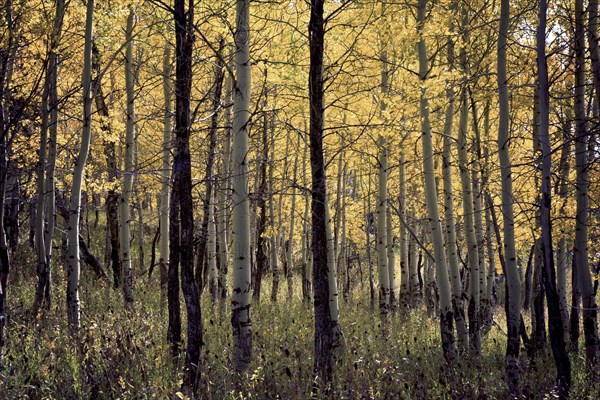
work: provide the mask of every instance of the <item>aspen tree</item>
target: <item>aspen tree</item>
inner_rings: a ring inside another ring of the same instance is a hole
[[[501,0],[499,32],[497,50],[497,77],[499,96],[499,122],[497,144],[498,142],[498,153],[501,169],[502,199],[502,207],[504,236],[505,276],[507,288],[506,305],[507,327],[508,332],[505,365],[508,386],[511,394],[516,395],[520,394],[521,370],[519,363],[519,351],[520,347],[519,330],[521,298],[519,272],[518,274],[515,246],[513,200],[511,168],[511,160],[509,152],[509,96],[507,80],[507,43],[510,14],[510,0]]]
[[[58,126],[58,95],[57,86],[58,64],[58,48],[60,41],[66,5],[63,0],[57,0],[55,4],[55,12],[52,30],[50,34],[50,46],[48,52],[48,65],[46,73],[42,103],[42,122],[40,139],[39,162],[37,176],[37,198],[36,221],[36,248],[38,260],[37,272],[38,280],[32,313],[35,316],[42,305],[49,308],[51,300],[50,294],[51,276],[52,241],[54,229],[54,176],[56,157],[56,142]]]
[[[131,6],[127,22],[126,37],[127,43],[125,61],[125,70],[127,105],[126,135],[125,142],[125,161],[123,179],[123,189],[120,201],[120,240],[121,260],[123,276],[123,291],[125,307],[131,309],[134,303],[132,262],[130,244],[130,203],[133,186],[134,164],[134,152],[135,118],[134,95],[133,46],[132,40],[134,17],[135,12]]]
[[[469,344],[469,353],[476,358],[481,354],[481,346],[479,322],[479,303],[480,299],[479,282],[479,256],[475,232],[473,202],[473,194],[469,169],[469,161],[467,145],[468,115],[469,109],[468,105],[467,82],[469,71],[466,51],[463,47],[460,55],[464,79],[461,90],[460,101],[460,112],[457,143],[458,153],[458,164],[460,173],[462,193],[462,204],[468,256],[469,288],[468,294]],[[463,45],[467,45],[469,41],[467,22],[468,16],[466,5],[463,5],[461,11]]]
[[[312,221],[313,282],[315,326],[314,338],[315,348],[314,369],[318,384],[324,391],[332,378],[334,348],[339,342],[339,325],[332,318],[332,314],[338,310],[332,310],[332,287],[335,287],[335,276],[331,268],[334,264],[329,259],[333,252],[330,244],[331,236],[331,229],[328,220],[328,214],[326,174],[323,150],[324,110],[324,39],[325,33],[324,0],[311,0],[310,7],[310,17],[308,29],[310,56],[309,80],[310,124],[309,132],[312,186],[312,199],[311,203]]]
[[[467,328],[464,311],[462,282],[460,274],[456,237],[455,219],[454,210],[454,200],[452,180],[452,170],[453,120],[455,108],[454,106],[455,100],[454,88],[450,85],[446,90],[446,94],[448,102],[445,113],[442,161],[443,190],[444,194],[444,208],[446,243],[446,250],[449,266],[453,309],[457,333],[457,340],[458,350],[463,354],[467,352],[469,341]],[[447,55],[449,67],[452,70],[454,62],[454,43],[450,38],[448,41],[448,55]],[[453,31],[453,25],[449,28]]]
[[[262,151],[260,155],[259,168],[258,198],[257,203],[258,212],[256,224],[256,241],[257,252],[256,259],[256,271],[254,279],[253,299],[256,303],[260,303],[262,281],[262,277],[267,261],[265,234],[266,228],[266,201],[265,197],[267,193],[267,168],[269,160],[268,121],[268,114],[266,110],[267,103],[265,94],[263,94],[265,100],[263,106],[262,125]]]
[[[218,221],[220,225],[219,234],[220,269],[219,276],[220,298],[224,300],[228,297],[229,292],[228,277],[229,258],[230,216],[231,166],[231,144],[232,116],[231,107],[227,107],[224,112],[225,126],[225,131],[223,149],[223,155],[221,161],[221,165],[223,178],[221,182],[222,187],[219,193],[219,204],[220,204]],[[233,92],[233,77],[227,73],[225,84],[225,95],[228,103],[231,103]]]
[[[568,266],[567,243],[567,234],[565,224],[560,224],[559,238],[556,255],[557,267],[557,289],[559,293],[561,309],[561,315],[563,323],[563,328],[565,336],[565,343],[570,344],[569,308],[567,304],[567,270]],[[568,196],[568,190],[570,166],[569,158],[572,148],[570,137],[571,127],[570,115],[563,124],[561,131],[562,139],[561,152],[559,166],[559,174],[558,195],[562,201],[558,213],[559,218],[566,216],[566,208]]]
[[[400,256],[400,292],[399,299],[401,310],[406,311],[410,305],[410,295],[409,291],[410,285],[409,280],[408,241],[408,233],[405,225],[407,218],[406,206],[407,202],[406,187],[406,163],[404,150],[400,154],[399,179],[400,183],[399,202],[399,213],[401,222],[400,227],[400,246],[399,250]]]
[[[171,202],[170,226],[169,305],[169,317],[176,315],[171,310],[178,306],[179,291],[173,292],[177,285],[170,280],[177,278],[177,271],[180,265],[181,286],[186,306],[187,318],[187,343],[183,384],[184,391],[193,392],[198,384],[199,365],[202,342],[202,319],[199,298],[199,290],[194,276],[193,253],[194,223],[192,193],[190,149],[189,141],[191,124],[190,101],[192,78],[192,58],[194,38],[194,3],[190,2],[186,10],[185,0],[174,0],[174,19],[176,39],[176,85],[175,90],[176,100],[175,137],[172,173],[173,179]],[[175,340],[181,338],[173,338],[173,346],[177,346]],[[177,296],[177,302],[172,300],[172,296]]]
[[[576,122],[575,139],[576,173],[577,171],[576,186],[577,200],[574,251],[574,266],[577,270],[577,278],[583,306],[582,313],[585,340],[586,366],[592,370],[596,370],[599,363],[599,346],[597,316],[597,307],[593,289],[588,257],[589,195],[590,181],[588,168],[588,149],[590,137],[586,121],[585,103],[585,54],[584,17],[585,13],[583,0],[575,0],[575,118]]]
[[[560,313],[560,302],[556,286],[556,281],[552,237],[551,200],[551,192],[552,184],[551,180],[552,154],[549,135],[549,125],[550,101],[546,49],[547,0],[539,0],[539,25],[537,31],[537,67],[538,65],[540,123],[538,131],[538,139],[541,147],[542,167],[540,214],[542,232],[541,243],[541,250],[543,261],[544,283],[549,314],[549,331],[552,349],[557,370],[557,382],[559,398],[568,399],[571,382],[571,366],[564,339],[563,325]]]
[[[274,194],[274,181],[273,174],[275,167],[273,160],[271,160],[269,171],[269,190],[270,194],[269,203],[269,213],[272,230],[270,238],[270,261],[273,277],[271,295],[271,301],[276,302],[279,289],[280,272],[279,269],[279,257],[278,253],[279,243],[279,230],[275,229],[275,225],[277,214],[275,213]],[[275,123],[273,120],[271,127],[272,154],[275,155],[275,140],[274,133]]]
[[[169,192],[170,170],[170,164],[172,125],[171,119],[172,114],[171,61],[171,46],[166,42],[163,55],[163,67],[162,71],[164,103],[163,126],[162,161],[161,178],[161,186],[159,212],[160,240],[159,245],[159,257],[160,279],[161,296],[160,305],[161,313],[164,309],[166,300],[167,291],[169,256],[169,210],[170,196]]]
[[[245,370],[251,361],[252,349],[252,328],[250,316],[250,285],[251,277],[250,254],[250,240],[248,182],[248,125],[250,118],[250,77],[249,28],[249,0],[236,0],[235,63],[236,77],[234,93],[233,128],[233,245],[233,289],[231,303],[232,307],[233,349],[233,360],[235,369],[240,372]]]
[[[304,197],[305,206],[304,210],[303,227],[302,243],[301,247],[302,251],[302,285],[303,301],[309,302],[311,298],[311,279],[312,271],[310,267],[312,266],[311,261],[312,257],[311,256],[310,231],[309,215],[310,207],[310,194],[308,190],[305,190]],[[306,161],[307,163],[307,151],[309,146],[305,144],[303,155],[302,176],[303,174],[303,187],[307,188],[308,184],[306,172],[307,168]]]
[[[81,192],[84,170],[88,157],[91,139],[92,109],[92,89],[91,85],[92,55],[92,41],[94,0],[87,0],[86,12],[83,73],[82,78],[83,108],[83,123],[81,141],[78,157],[75,161],[69,207],[68,236],[67,297],[68,322],[71,329],[75,332],[80,326],[80,310],[79,287],[80,272],[79,251],[79,232],[81,205]]]
[[[380,135],[377,142],[379,150],[379,163],[377,205],[376,217],[377,221],[377,255],[379,288],[379,306],[382,319],[385,319],[389,310],[389,282],[388,255],[386,250],[387,240],[386,236],[387,196],[387,157],[388,157],[386,140]]]
[[[293,254],[294,250],[295,217],[296,209],[296,184],[298,165],[298,153],[297,151],[294,160],[292,180],[292,200],[290,212],[290,222],[289,235],[287,247],[287,266],[288,272],[287,276],[288,296],[288,300],[293,300],[293,282],[294,260]],[[298,139],[297,150],[299,150],[300,142],[300,136]]]
[[[427,0],[419,0],[417,10],[417,32],[419,36],[418,48],[419,68],[419,76],[421,81],[420,108],[423,153],[425,189],[427,207],[434,250],[437,283],[440,299],[440,326],[443,352],[447,362],[451,365],[457,361],[457,351],[452,327],[454,318],[452,308],[446,257],[444,253],[444,244],[438,206],[433,155],[432,132],[429,117],[429,104],[426,94],[426,82],[428,70],[428,64],[426,44],[424,34],[424,29]]]

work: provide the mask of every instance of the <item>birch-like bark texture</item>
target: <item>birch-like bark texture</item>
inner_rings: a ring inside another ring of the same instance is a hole
[[[54,228],[54,175],[56,156],[56,143],[58,119],[58,95],[57,86],[58,64],[58,48],[60,41],[65,10],[64,0],[57,0],[55,4],[55,13],[53,27],[50,36],[50,46],[48,52],[48,62],[42,99],[42,122],[40,138],[39,161],[37,176],[37,198],[36,221],[36,249],[38,261],[37,269],[38,279],[32,312],[34,318],[42,306],[49,308],[51,304],[51,270],[52,240]]]
[[[169,192],[170,170],[170,164],[172,125],[171,119],[172,109],[171,66],[171,47],[168,42],[165,46],[163,57],[163,87],[164,101],[162,158],[161,181],[160,204],[158,209],[159,213],[160,238],[159,247],[160,289],[161,294],[160,301],[160,306],[161,314],[164,310],[167,293],[168,272],[169,258],[169,212],[170,196]]]
[[[134,17],[134,9],[130,8],[127,23],[126,36],[127,44],[126,48],[125,65],[126,95],[127,98],[126,119],[125,156],[123,180],[123,188],[120,203],[120,241],[121,259],[123,278],[123,291],[125,307],[129,309],[133,308],[134,299],[133,292],[133,280],[132,261],[130,245],[130,203],[133,186],[134,164],[134,142],[135,118],[134,95],[133,46],[133,42],[132,38]]]
[[[387,144],[385,138],[380,135],[377,142],[379,151],[378,186],[376,219],[377,221],[377,232],[376,237],[377,243],[376,247],[377,251],[378,275],[379,285],[379,308],[382,319],[385,319],[389,310],[389,281],[388,258],[386,249],[387,241],[387,228],[386,223],[387,211],[387,167],[388,161]]]
[[[219,235],[219,242],[220,264],[219,276],[220,298],[223,300],[227,298],[229,294],[228,272],[230,260],[229,238],[230,238],[230,219],[231,167],[231,145],[232,123],[232,116],[231,107],[227,107],[224,112],[225,126],[225,130],[221,168],[223,178],[221,182],[222,187],[219,193],[219,213],[218,223],[220,224]],[[225,84],[225,95],[228,103],[232,100],[233,90],[233,77],[227,74]]]
[[[480,301],[479,280],[479,256],[475,232],[473,202],[473,195],[469,165],[469,160],[467,144],[468,118],[469,109],[468,102],[468,87],[469,69],[466,48],[462,47],[460,56],[463,78],[460,99],[460,112],[457,143],[458,153],[458,164],[460,173],[462,193],[461,192],[465,235],[466,235],[467,259],[469,282],[468,288],[469,352],[472,356],[477,357],[481,354],[481,345],[479,321],[479,305]],[[461,7],[461,34],[464,46],[469,44],[468,26],[468,9],[464,3]]]
[[[410,307],[410,294],[409,290],[410,286],[409,279],[408,240],[408,232],[405,225],[407,219],[406,206],[407,202],[406,187],[406,161],[404,151],[401,151],[400,155],[399,176],[400,183],[399,198],[399,216],[401,220],[400,227],[400,244],[399,248],[400,260],[400,284],[399,305],[403,313]]]
[[[279,263],[279,254],[278,250],[279,246],[279,229],[276,229],[276,223],[277,214],[275,213],[274,194],[274,171],[275,167],[274,162],[271,161],[269,169],[269,191],[270,195],[269,200],[269,213],[272,230],[270,238],[270,262],[273,276],[272,279],[271,302],[277,301],[277,299],[279,288],[280,272]],[[272,149],[271,153],[275,154],[274,122],[272,122],[271,129],[271,139],[272,143],[271,145]]]
[[[289,236],[287,246],[287,275],[288,297],[289,302],[293,300],[294,287],[293,284],[294,260],[294,242],[295,224],[296,202],[296,181],[297,177],[299,152],[297,150],[294,159],[294,162],[292,180],[292,201],[290,211],[290,221]],[[300,141],[300,137],[298,137],[297,149],[299,151]]]
[[[251,276],[250,253],[250,216],[248,190],[248,125],[250,118],[250,82],[249,23],[249,0],[236,0],[235,58],[236,78],[236,86],[234,90],[233,133],[233,240],[233,287],[232,298],[233,360],[235,369],[240,372],[245,370],[250,363],[252,352],[252,328],[250,316],[250,294]]]
[[[468,350],[469,341],[462,294],[462,282],[460,274],[458,255],[456,240],[456,234],[454,206],[454,198],[452,180],[452,171],[453,121],[455,109],[455,96],[453,87],[449,86],[446,90],[446,94],[448,103],[445,113],[442,162],[442,167],[444,202],[445,231],[446,235],[446,254],[448,258],[452,298],[452,304],[457,334],[457,341],[458,349],[461,354],[466,354]],[[452,71],[454,63],[454,43],[450,38],[448,41],[448,55],[447,55],[449,67]],[[449,28],[453,32],[453,25]]]
[[[81,191],[84,171],[88,156],[91,141],[92,105],[91,75],[92,65],[92,41],[94,0],[87,0],[86,12],[84,56],[82,82],[83,104],[83,123],[81,141],[79,152],[74,168],[69,208],[68,238],[67,295],[68,324],[74,332],[80,327],[80,310],[79,287],[80,272],[79,251],[79,230],[81,206]]]
[[[520,282],[515,249],[513,198],[511,166],[511,160],[509,152],[509,99],[507,69],[507,43],[510,14],[510,0],[501,0],[500,20],[497,53],[497,77],[499,96],[498,154],[501,168],[502,200],[502,210],[503,220],[506,287],[506,306],[507,328],[508,333],[505,366],[507,377],[507,384],[512,395],[520,394],[521,376],[521,368],[519,364],[519,354],[520,344],[519,335],[520,309],[521,303]]]
[[[539,25],[537,31],[537,56],[540,102],[540,123],[538,133],[538,138],[541,148],[542,168],[540,216],[542,233],[541,242],[541,250],[543,262],[544,284],[548,308],[549,330],[551,345],[557,370],[557,383],[559,397],[565,399],[569,398],[569,391],[571,384],[571,365],[564,338],[563,325],[560,313],[560,303],[556,285],[556,278],[554,262],[551,210],[552,169],[552,151],[550,143],[549,132],[550,101],[546,49],[547,4],[547,0],[539,0]],[[596,320],[594,326],[597,334]],[[594,353],[594,362],[597,355]]]
[[[429,117],[429,104],[426,94],[425,82],[427,78],[428,68],[428,62],[426,44],[423,34],[425,20],[427,0],[419,0],[417,11],[417,29],[419,36],[418,48],[419,62],[419,74],[421,82],[420,107],[424,173],[426,202],[434,250],[437,283],[440,299],[440,326],[443,352],[447,362],[451,365],[457,361],[458,357],[453,329],[453,315],[447,266],[438,204],[434,165],[432,132]]]
[[[599,348],[597,317],[597,307],[593,289],[588,257],[589,195],[590,185],[588,159],[588,149],[590,137],[586,121],[585,102],[585,52],[584,17],[585,13],[583,0],[575,0],[575,117],[576,121],[575,142],[576,170],[577,174],[576,183],[577,202],[576,207],[576,221],[574,249],[574,266],[577,270],[577,277],[583,305],[582,314],[585,342],[586,366],[592,370],[596,370],[599,362],[598,356]]]

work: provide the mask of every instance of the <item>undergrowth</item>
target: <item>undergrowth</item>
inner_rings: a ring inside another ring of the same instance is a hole
[[[103,399],[181,398],[182,359],[172,360],[166,340],[167,315],[160,312],[157,275],[148,283],[146,276],[136,279],[136,307],[134,312],[124,311],[121,293],[112,289],[109,283],[100,281],[87,270],[82,274],[81,291],[83,325],[77,337],[68,334],[64,301],[64,272],[59,268],[54,272],[53,305],[45,314],[34,321],[29,317],[35,286],[32,254],[21,254],[15,261],[8,302],[9,318],[6,349],[0,367],[0,398]],[[383,328],[377,311],[371,308],[367,292],[357,287],[350,303],[341,303],[340,319],[346,342],[346,353],[336,364],[331,397],[341,399],[415,399],[476,398],[503,399],[508,397],[504,376],[505,337],[502,310],[496,309],[497,324],[482,340],[482,356],[476,360],[463,358],[454,372],[448,371],[440,348],[439,323],[426,317],[424,309],[413,310],[406,316],[391,315]],[[291,303],[284,300],[285,294],[281,292],[280,301],[273,303],[266,298],[259,304],[252,304],[253,344],[253,363],[242,377],[234,372],[231,359],[232,337],[228,304],[211,306],[209,295],[203,295],[204,344],[198,397],[206,399],[232,399],[247,398],[270,399],[303,399],[320,396],[313,394],[313,323],[311,306],[296,298]],[[553,398],[555,371],[550,353],[539,356],[533,364],[524,359],[523,392],[526,398]],[[572,356],[573,370],[572,399],[597,398],[600,388],[598,382],[585,375],[583,354]]]

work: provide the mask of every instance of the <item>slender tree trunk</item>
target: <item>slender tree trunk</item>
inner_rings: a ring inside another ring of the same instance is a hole
[[[220,198],[219,222],[221,226],[219,233],[220,270],[219,275],[220,296],[222,300],[227,299],[229,290],[228,279],[229,257],[230,217],[230,202],[231,180],[230,174],[231,164],[231,143],[232,117],[231,107],[227,107],[224,113],[226,129],[225,133],[223,149],[222,166],[223,174],[222,187],[219,192]],[[230,102],[233,92],[233,78],[228,73],[226,83],[226,97]]]
[[[198,383],[197,377],[199,372],[200,353],[202,344],[202,321],[199,297],[199,290],[194,276],[193,253],[194,226],[191,177],[191,166],[189,140],[191,123],[190,108],[190,101],[192,77],[192,54],[194,38],[194,7],[191,1],[186,11],[185,0],[175,0],[174,7],[174,18],[176,38],[176,111],[174,152],[172,172],[173,176],[173,189],[171,206],[178,218],[178,226],[171,225],[171,239],[178,239],[177,243],[170,241],[169,245],[171,249],[170,260],[171,265],[175,270],[180,264],[181,270],[181,285],[186,305],[187,317],[187,344],[183,385],[186,391],[194,391]]]
[[[541,211],[540,209],[542,233],[541,248],[544,270],[543,277],[549,313],[549,328],[551,344],[557,371],[557,381],[559,396],[565,399],[569,397],[569,390],[571,383],[571,366],[564,339],[563,325],[560,313],[560,302],[556,284],[553,247],[551,209],[552,165],[551,156],[551,148],[549,134],[549,89],[546,53],[546,36],[547,0],[540,0],[539,15],[539,24],[537,32],[537,57],[540,98],[540,126],[538,132],[542,153]]]
[[[385,320],[389,310],[389,281],[388,258],[386,249],[387,241],[386,235],[387,197],[387,159],[388,157],[386,140],[381,136],[378,137],[378,145],[380,153],[379,158],[379,175],[377,202],[377,210],[376,214],[377,220],[377,255],[379,288],[379,306],[381,318]]]
[[[93,83],[94,98],[98,114],[101,118],[99,122],[100,128],[104,135],[103,144],[104,154],[106,161],[108,182],[110,186],[107,192],[105,203],[106,207],[107,232],[107,236],[109,243],[110,261],[113,273],[113,287],[116,289],[122,286],[122,267],[120,253],[119,222],[119,195],[115,189],[113,182],[118,180],[118,173],[116,144],[110,123],[109,109],[106,100],[102,87],[101,78],[101,54],[95,42],[92,42],[92,49],[93,55],[92,59],[95,76]]]
[[[171,46],[167,43],[165,46],[163,58],[163,86],[164,102],[165,106],[163,118],[163,136],[161,182],[161,189],[159,211],[160,238],[159,247],[160,289],[161,295],[160,306],[161,314],[164,310],[167,296],[169,253],[169,212],[170,196],[169,192],[170,170],[170,163],[172,127],[172,102],[171,73]]]
[[[72,188],[69,207],[70,216],[68,226],[68,262],[67,273],[68,277],[67,290],[67,298],[68,322],[71,329],[75,332],[80,326],[80,311],[79,288],[80,269],[79,256],[79,235],[81,204],[81,190],[85,165],[87,161],[91,139],[92,107],[92,90],[91,81],[92,59],[92,40],[94,0],[88,0],[86,10],[84,57],[82,83],[83,91],[83,124],[80,149],[74,168]]]
[[[308,303],[311,299],[311,278],[312,272],[309,267],[312,266],[310,262],[311,258],[310,229],[309,215],[310,207],[310,194],[307,190],[304,195],[305,208],[304,209],[302,245],[302,285],[303,301]],[[304,146],[303,163],[302,167],[303,181],[303,187],[308,188],[308,183],[306,174],[307,164],[306,166],[307,158],[307,154],[308,146]]]
[[[197,261],[195,273],[199,287],[204,288],[204,283],[200,281],[203,274],[203,266],[209,264],[207,257],[207,245],[211,238],[209,237],[210,223],[210,198],[214,200],[215,182],[214,174],[217,142],[217,133],[220,113],[222,92],[224,76],[223,51],[225,45],[225,41],[222,36],[219,40],[219,44],[215,66],[213,88],[211,122],[208,134],[208,152],[206,164],[205,177],[206,189],[204,197],[203,210],[203,220],[200,228]],[[217,283],[215,274],[214,278],[209,278],[210,284]],[[214,212],[214,203],[213,205],[213,214]],[[216,287],[214,293],[216,294]]]
[[[501,0],[500,22],[497,51],[497,77],[499,96],[498,152],[501,169],[503,226],[504,232],[504,251],[506,266],[505,276],[506,282],[506,306],[507,328],[508,332],[505,365],[509,390],[513,396],[520,394],[521,376],[521,369],[519,363],[519,355],[520,343],[519,336],[520,308],[521,304],[520,283],[515,248],[514,225],[513,198],[511,168],[511,161],[509,151],[509,97],[507,79],[507,43],[510,14],[510,0]]]
[[[460,275],[459,263],[457,250],[456,237],[452,172],[453,119],[455,110],[455,96],[453,87],[449,87],[446,91],[448,102],[445,115],[443,146],[442,163],[443,186],[444,192],[444,207],[446,242],[446,250],[450,272],[450,278],[452,294],[452,304],[457,333],[457,339],[458,349],[461,354],[466,354],[469,347],[469,340],[462,295],[462,283]],[[448,58],[449,68],[453,69],[454,59],[454,43],[450,39],[448,42]]]
[[[133,186],[134,165],[133,161],[134,155],[135,116],[134,97],[133,45],[132,40],[134,16],[134,11],[131,7],[127,22],[127,29],[126,33],[127,41],[125,64],[126,91],[127,99],[127,113],[125,147],[125,165],[123,181],[123,190],[120,202],[120,242],[121,258],[123,277],[123,291],[125,308],[132,309],[134,301],[133,288],[133,279],[132,264],[130,242],[130,203]]]
[[[417,28],[419,36],[418,50],[419,58],[419,74],[421,82],[420,108],[423,154],[426,200],[435,258],[437,284],[440,297],[440,325],[443,353],[448,364],[452,365],[456,362],[458,357],[453,329],[453,315],[446,257],[444,253],[444,244],[438,206],[433,155],[432,131],[429,119],[429,103],[426,95],[425,82],[427,78],[428,64],[426,45],[423,33],[425,20],[427,0],[419,0],[417,11]]]
[[[252,353],[252,328],[250,316],[250,282],[251,278],[250,257],[250,242],[248,182],[248,125],[250,117],[250,64],[249,41],[249,0],[237,0],[236,5],[235,59],[236,75],[236,86],[234,90],[233,133],[233,242],[234,266],[232,304],[233,354],[234,367],[238,371],[244,371],[250,364]]]
[[[295,215],[296,211],[296,184],[298,164],[298,156],[297,154],[294,160],[292,184],[292,201],[290,211],[290,220],[289,237],[287,247],[287,277],[288,295],[288,299],[290,302],[293,298],[294,287],[293,284],[294,259],[293,255],[294,251]],[[298,140],[297,150],[299,150],[300,140]]]
[[[399,170],[400,174],[399,215],[401,220],[400,227],[400,247],[399,251],[400,255],[400,268],[401,278],[399,301],[402,312],[405,312],[410,306],[409,260],[408,259],[408,233],[405,225],[407,212],[406,211],[407,196],[406,193],[406,163],[404,150],[400,152],[400,166]]]
[[[270,237],[270,252],[272,273],[273,277],[272,280],[271,301],[276,302],[279,290],[280,271],[279,264],[279,254],[278,250],[279,246],[279,241],[280,229],[276,228],[276,220],[277,214],[275,213],[274,194],[274,180],[273,176],[274,172],[275,164],[273,159],[270,166],[269,173],[269,189],[270,187],[269,211],[272,229],[273,231]],[[275,146],[274,127],[275,122],[273,120],[271,128],[272,154],[275,155]]]
[[[259,171],[258,202],[257,207],[259,211],[256,227],[257,231],[257,254],[256,258],[257,264],[254,282],[253,298],[257,305],[260,301],[263,271],[266,271],[267,261],[265,233],[266,229],[266,208],[267,182],[267,168],[269,160],[268,120],[265,100],[265,105],[263,109],[262,150]]]
[[[588,148],[590,137],[586,122],[585,103],[585,54],[584,17],[585,13],[583,0],[576,0],[575,5],[576,20],[575,25],[575,112],[576,126],[575,147],[577,176],[576,181],[577,203],[574,251],[574,264],[577,269],[578,283],[583,305],[582,314],[585,341],[586,361],[586,366],[592,370],[596,370],[599,362],[598,356],[599,348],[597,317],[597,307],[594,295],[588,257],[589,191],[590,185],[588,161]]]
[[[48,53],[48,64],[42,102],[42,123],[40,141],[39,163],[38,168],[36,223],[36,244],[38,260],[37,272],[38,278],[32,313],[35,317],[40,307],[50,307],[51,264],[52,242],[54,227],[54,166],[55,162],[58,115],[58,97],[57,90],[58,56],[57,52],[60,40],[65,9],[65,4],[63,0],[56,1],[53,27],[50,37],[50,45]]]

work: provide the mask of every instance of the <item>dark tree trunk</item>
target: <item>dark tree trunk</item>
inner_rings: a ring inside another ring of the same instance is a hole
[[[268,137],[268,121],[266,109],[263,110],[262,151],[262,158],[260,164],[260,181],[257,196],[257,204],[259,211],[257,222],[256,233],[257,248],[256,259],[256,272],[254,280],[253,297],[257,304],[260,301],[262,277],[267,265],[268,256],[265,251],[266,242],[264,237],[264,233],[266,228],[266,201],[265,197],[267,192],[267,171],[269,142]]]
[[[547,0],[540,0],[539,15],[539,24],[537,34],[537,57],[539,81],[540,105],[540,127],[538,132],[542,153],[542,171],[540,217],[542,230],[541,249],[544,270],[543,278],[549,314],[549,328],[551,345],[557,370],[557,381],[559,396],[564,399],[569,398],[569,390],[571,383],[571,366],[564,339],[564,333],[560,309],[560,301],[556,285],[556,279],[553,248],[551,209],[551,150],[549,134],[549,89],[546,53],[546,36]]]
[[[313,284],[314,288],[315,336],[315,350],[314,371],[319,380],[318,384],[323,388],[331,381],[333,362],[332,354],[333,328],[329,304],[329,296],[326,224],[326,175],[323,148],[324,110],[324,90],[323,63],[325,24],[323,13],[324,0],[311,0],[311,10],[308,30],[309,34],[310,54],[309,89],[310,113],[310,151],[312,186],[312,199],[311,203],[312,219]]]
[[[110,189],[107,192],[105,203],[106,205],[107,233],[110,243],[110,253],[111,267],[113,274],[113,287],[116,289],[120,288],[122,283],[122,268],[120,254],[119,223],[118,213],[119,195],[112,184],[113,182],[118,181],[117,168],[116,145],[114,141],[110,140],[104,140],[103,144],[104,154],[107,165],[107,175]],[[93,58],[93,68],[95,71],[95,78],[92,83],[94,90],[96,107],[100,118],[100,128],[104,133],[104,137],[108,138],[112,137],[112,129],[109,122],[110,118],[109,110],[103,90],[100,78],[101,71],[102,57],[97,46],[94,41],[92,46]]]
[[[190,112],[190,104],[192,73],[192,56],[194,37],[194,1],[190,0],[186,11],[185,0],[175,0],[174,7],[174,17],[176,37],[176,91],[175,144],[173,164],[173,193],[172,197],[177,202],[172,202],[172,206],[179,215],[179,227],[173,227],[173,233],[180,229],[179,246],[179,254],[173,254],[171,260],[178,260],[181,268],[181,284],[186,306],[188,327],[187,332],[186,369],[184,376],[184,388],[195,391],[198,381],[199,364],[202,341],[202,325],[198,286],[194,277],[193,250],[194,232],[191,174],[191,164],[189,142],[191,121]],[[169,246],[176,246],[174,242]]]

